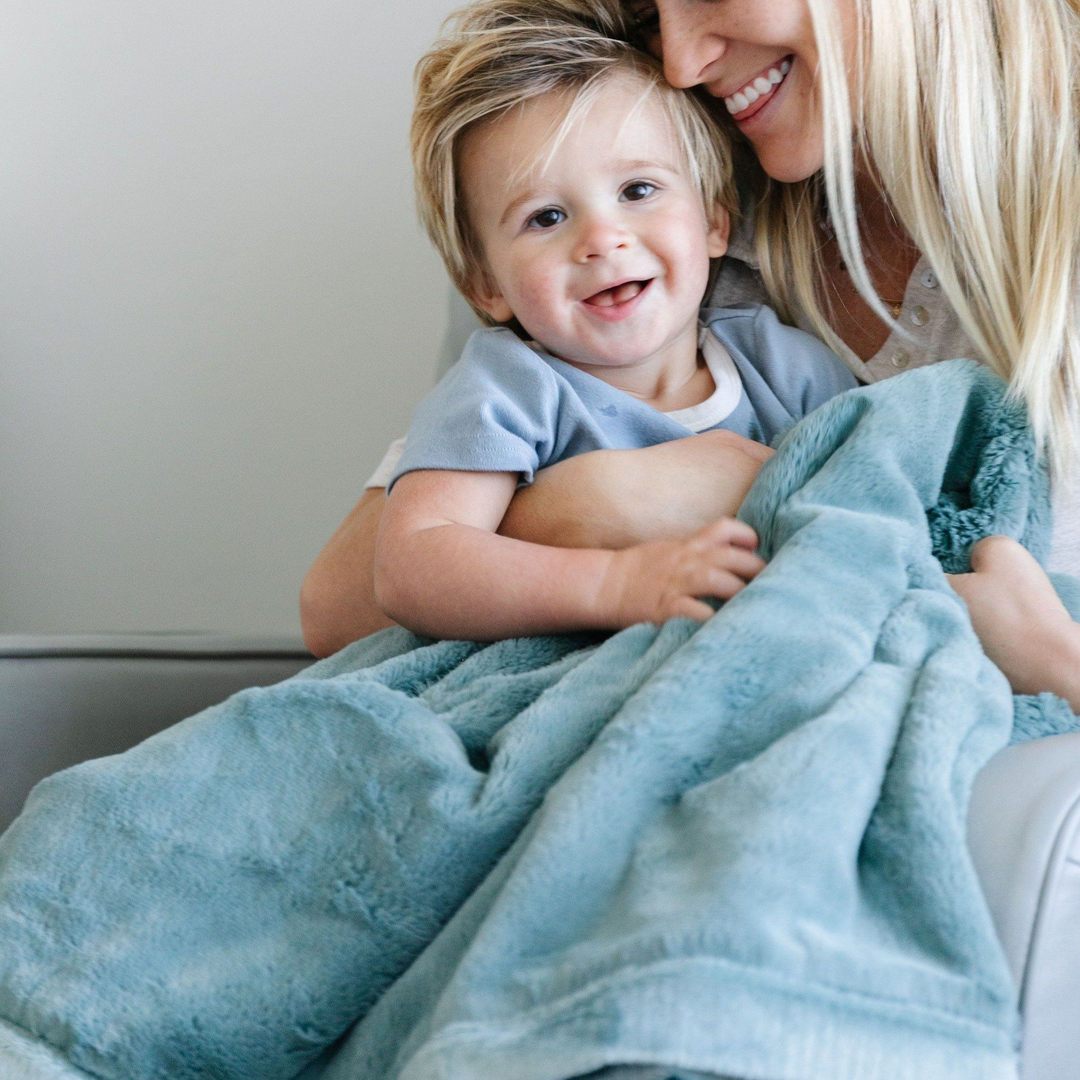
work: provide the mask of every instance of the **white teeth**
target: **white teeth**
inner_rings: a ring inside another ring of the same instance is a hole
[[[784,78],[791,69],[791,61],[786,59],[777,67],[770,68],[766,74],[758,77],[734,94],[724,99],[725,104],[730,114],[737,114],[756,102],[765,95],[770,93]]]

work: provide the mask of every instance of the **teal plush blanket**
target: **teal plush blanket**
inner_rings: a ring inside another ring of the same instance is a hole
[[[992,531],[1012,534],[1040,553],[1048,536],[1047,490],[1022,413],[987,371],[958,360],[838,397],[791,431],[743,507],[771,562],[764,574],[701,627],[683,621],[635,627],[613,636],[429,643],[395,630],[358,644],[277,687],[248,690],[119,756],[84,764],[42,782],[0,844],[0,1058],[16,1076],[92,1076],[114,1080],[349,1078],[560,1080],[614,1063],[655,1063],[734,1076],[794,1080],[989,1080],[1015,1076],[1018,1002],[965,846],[965,811],[974,772],[1006,742],[1080,726],[1057,698],[1017,699],[983,654],[941,568],[962,570],[971,541]],[[1060,579],[1061,594],[1079,611],[1076,582]]]

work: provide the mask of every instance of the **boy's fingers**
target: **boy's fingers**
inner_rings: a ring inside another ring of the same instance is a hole
[[[709,543],[724,543],[755,550],[759,541],[754,528],[735,518],[724,518],[709,525],[699,533],[698,537]]]
[[[729,543],[751,550],[756,550],[759,540],[756,532],[752,527],[741,521],[734,519],[724,522],[727,532],[726,538]]]
[[[746,581],[727,569],[715,567],[706,567],[695,578],[689,592],[696,596],[706,596],[722,599],[728,599],[745,587]]]
[[[699,622],[704,622],[716,613],[710,605],[692,597],[682,597],[674,606],[673,617],[687,617]]]
[[[698,568],[705,570],[729,571],[744,580],[750,580],[763,570],[766,565],[765,561],[752,550],[728,543],[710,545],[699,551],[694,560]]]
[[[729,547],[723,562],[725,568],[732,571],[745,580],[749,580],[756,576],[765,568],[766,564],[764,560],[754,552],[741,548]]]

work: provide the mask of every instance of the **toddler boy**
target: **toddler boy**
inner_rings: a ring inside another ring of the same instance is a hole
[[[565,457],[595,449],[644,447],[721,426],[764,443],[831,396],[856,385],[855,377],[817,338],[780,324],[772,312],[759,306],[699,311],[712,259],[724,254],[735,196],[723,138],[700,101],[666,85],[657,66],[638,50],[567,18],[511,12],[501,0],[482,0],[459,13],[452,30],[418,65],[413,154],[422,217],[457,286],[491,328],[474,333],[462,358],[418,408],[393,479],[377,545],[375,595],[388,616],[429,636],[485,639],[587,629],[611,629],[678,616],[706,619],[714,610],[703,598],[730,599],[763,568],[752,529],[727,517],[683,540],[639,544],[617,551],[554,548],[501,537],[496,531],[517,485]]]

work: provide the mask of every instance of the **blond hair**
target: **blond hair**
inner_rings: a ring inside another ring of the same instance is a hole
[[[717,205],[733,213],[737,207],[727,147],[703,103],[667,85],[658,64],[627,42],[617,14],[583,0],[480,0],[457,11],[445,22],[442,36],[417,65],[411,143],[419,216],[458,289],[470,300],[487,273],[482,249],[468,216],[457,170],[464,137],[479,125],[493,121],[526,102],[554,92],[567,94],[567,124],[586,110],[595,93],[617,74],[640,78],[644,95],[654,96],[664,109],[708,213]],[[486,323],[493,321],[473,303],[474,309]]]
[[[840,344],[823,311],[819,229],[825,213],[860,294],[887,320],[861,255],[854,179],[858,162],[866,162],[897,217],[933,268],[960,323],[982,357],[1026,403],[1036,436],[1060,476],[1066,477],[1077,455],[1080,364],[1080,18],[1075,0],[853,0],[857,17],[855,70],[847,70],[835,0],[808,0],[818,45],[826,162],[822,174],[794,185],[766,181],[756,226],[763,276],[784,317],[804,311],[819,334],[836,348]]]

